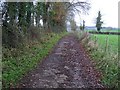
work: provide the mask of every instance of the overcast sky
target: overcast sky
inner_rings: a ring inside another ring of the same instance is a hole
[[[75,19],[77,23],[77,25],[80,25],[80,21],[82,24],[82,20],[85,20],[85,25],[88,26],[95,26],[95,21],[98,14],[99,9],[100,10],[102,15],[102,21],[104,22],[103,26],[110,27],[108,26],[113,27],[118,27],[118,4],[119,0],[88,0],[91,4],[91,8],[88,13],[90,14],[88,15],[81,14],[81,16],[78,16],[76,13]],[[81,1],[87,1],[85,0],[78,0]],[[3,1],[5,0],[1,0]]]
[[[103,26],[105,26],[118,27],[118,4],[119,0],[89,0],[91,4],[91,9],[89,11],[89,15],[83,15],[82,13],[80,18],[77,14],[75,17],[75,19],[77,23],[77,25],[80,25],[80,21],[85,20],[85,25],[88,26],[95,26],[95,19],[96,21],[95,17],[96,18],[98,14],[99,9],[100,10],[102,15],[102,19],[104,23]]]

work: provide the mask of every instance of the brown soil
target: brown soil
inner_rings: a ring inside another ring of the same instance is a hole
[[[52,53],[50,53],[48,57],[43,60],[41,64],[40,62],[37,67],[33,70],[31,71],[21,79],[19,85],[17,85],[17,87],[22,88],[103,88],[103,86],[100,81],[100,74],[95,68],[93,63],[90,59],[88,55],[85,51],[81,44],[78,41],[75,36],[71,34],[61,39],[55,47]]]

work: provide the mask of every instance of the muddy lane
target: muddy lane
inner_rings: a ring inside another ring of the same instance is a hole
[[[69,35],[61,39],[58,43],[54,48],[53,52],[49,54],[50,55],[41,62],[43,63],[39,63],[37,67],[31,71],[21,79],[19,85],[16,87],[23,88],[101,88],[103,87],[100,82],[100,76],[98,71],[94,68],[93,64],[88,56],[85,52],[81,45],[78,41],[74,35]]]

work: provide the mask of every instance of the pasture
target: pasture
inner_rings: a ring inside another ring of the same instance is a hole
[[[102,35],[98,34],[94,34],[90,36],[93,36],[91,37],[93,41],[94,40],[96,39],[98,44],[99,44],[99,47],[104,49],[109,49],[110,51],[108,52],[113,52],[115,55],[118,51],[118,35]],[[106,47],[107,44],[107,48]]]

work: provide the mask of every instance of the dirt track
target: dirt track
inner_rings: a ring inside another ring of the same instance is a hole
[[[55,47],[52,53],[46,58],[41,62],[43,63],[39,63],[37,68],[36,68],[30,72],[25,76],[21,79],[20,84],[17,86],[20,88],[99,88],[103,87],[100,82],[100,75],[98,71],[96,70],[95,70],[94,66],[89,57],[85,52],[84,48],[82,48],[82,46],[73,35],[69,35],[60,40],[56,46]]]

